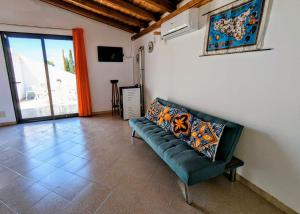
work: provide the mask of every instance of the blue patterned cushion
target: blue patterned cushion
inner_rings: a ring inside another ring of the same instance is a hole
[[[226,125],[217,123],[205,122],[197,118],[197,119],[194,120],[191,131],[191,135],[190,140],[186,142],[198,152],[199,152],[207,157],[213,161],[215,161],[217,150],[220,140],[222,134],[225,127],[225,126]]]
[[[160,112],[163,110],[164,106],[161,104],[156,100],[154,100],[147,111],[145,117],[146,118],[151,121],[155,123],[157,123]]]
[[[164,106],[162,111],[160,113],[158,118],[157,125],[164,129],[166,131],[171,131],[171,124],[172,120],[177,113],[178,111],[178,109],[172,107],[166,106]]]
[[[190,137],[192,123],[193,121],[193,116],[189,113],[186,111],[182,110],[178,110],[177,114],[174,117],[171,124],[171,130],[176,137],[178,138],[182,138],[186,137],[186,138]]]

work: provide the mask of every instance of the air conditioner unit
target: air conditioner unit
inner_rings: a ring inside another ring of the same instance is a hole
[[[163,39],[165,40],[173,38],[199,29],[199,24],[198,9],[196,8],[192,8],[190,9],[185,11],[181,13],[169,20],[165,22],[161,25],[161,34]]]

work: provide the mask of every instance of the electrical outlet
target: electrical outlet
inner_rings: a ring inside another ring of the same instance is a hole
[[[6,115],[5,111],[0,111],[0,118],[2,118],[6,117]]]

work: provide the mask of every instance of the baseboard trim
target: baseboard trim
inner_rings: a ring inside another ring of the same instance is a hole
[[[288,214],[297,214],[297,212],[292,209],[276,198],[251,182],[242,176],[238,174],[237,175],[237,180],[259,195],[272,204],[284,212]]]
[[[111,115],[112,113],[112,111],[110,110],[106,111],[101,111],[93,112],[92,115],[95,116],[100,116]]]
[[[7,122],[5,123],[0,123],[0,127],[8,126],[15,125],[18,123],[16,122]]]

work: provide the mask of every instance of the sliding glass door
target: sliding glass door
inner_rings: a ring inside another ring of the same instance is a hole
[[[64,117],[75,116],[78,112],[76,82],[74,56],[72,37],[28,34],[12,33],[4,33],[3,36],[4,47],[7,61],[11,86],[15,107],[17,119],[21,122],[37,120],[51,119]]]
[[[12,82],[16,89],[20,112],[22,119],[36,118],[43,117],[51,116],[51,111],[50,100],[48,91],[47,80],[44,63],[43,53],[42,48],[42,44],[40,39],[28,38],[22,38],[8,37],[10,48],[11,61],[13,66],[14,76],[14,81]]]

